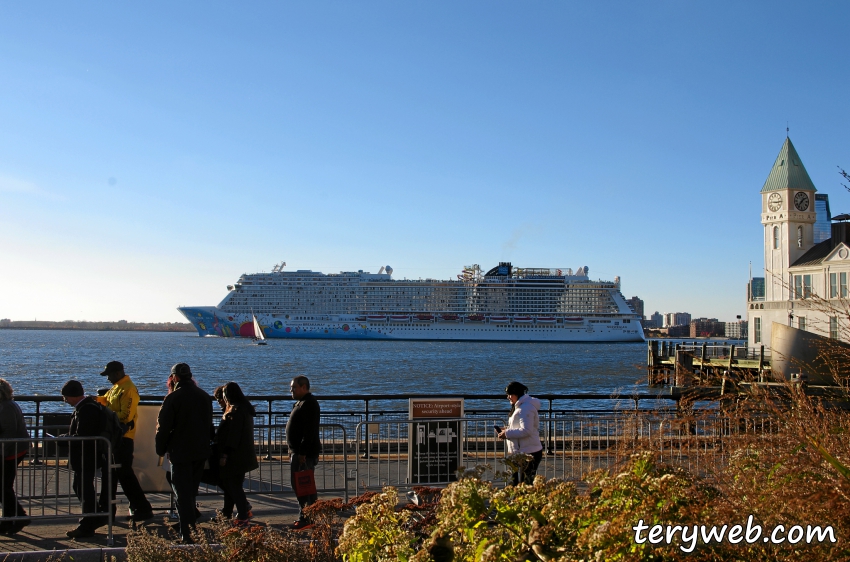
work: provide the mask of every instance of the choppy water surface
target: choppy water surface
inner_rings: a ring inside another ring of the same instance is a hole
[[[170,367],[177,362],[188,362],[200,386],[209,391],[217,385],[230,380],[239,382],[246,394],[288,394],[290,379],[297,374],[307,374],[317,395],[429,393],[500,394],[508,381],[521,380],[535,393],[630,392],[638,382],[643,385],[646,343],[555,344],[471,342],[350,341],[338,340],[271,340],[267,346],[256,346],[246,339],[202,338],[189,333],[51,331],[45,330],[0,330],[0,375],[12,384],[16,394],[59,394],[60,386],[71,377],[82,381],[88,393],[110,384],[98,374],[109,360],[120,360],[142,394],[163,394]]]

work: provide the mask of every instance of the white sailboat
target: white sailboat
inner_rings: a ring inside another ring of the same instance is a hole
[[[256,316],[252,313],[254,333],[254,340],[257,345],[267,345],[266,338]]]

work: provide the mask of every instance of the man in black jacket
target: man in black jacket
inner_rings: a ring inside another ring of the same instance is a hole
[[[96,529],[108,522],[108,515],[90,515],[98,511],[106,511],[110,496],[106,478],[103,479],[100,502],[96,503],[94,480],[96,469],[107,467],[103,444],[93,441],[72,441],[69,445],[69,460],[73,475],[73,490],[81,502],[83,513],[91,514],[81,518],[77,527],[65,533],[70,538],[82,538],[94,536]],[[101,407],[94,398],[85,396],[83,387],[79,381],[69,380],[61,389],[63,400],[74,408],[68,435],[74,437],[89,437],[100,436],[106,421]]]
[[[297,376],[291,381],[290,388],[291,395],[297,401],[292,410],[286,425],[286,438],[291,460],[291,484],[294,491],[296,487],[294,474],[299,471],[308,470],[314,470],[318,463],[321,447],[319,434],[320,416],[320,408],[316,399],[310,392],[310,382],[306,376]],[[312,526],[311,522],[304,512],[304,508],[317,501],[317,493],[304,496],[297,496],[300,507],[299,519],[291,526],[295,529],[302,529]]]
[[[171,466],[171,484],[177,500],[181,539],[186,543],[192,543],[191,528],[195,526],[196,518],[195,504],[199,484],[203,474],[204,466],[210,455],[210,433],[212,425],[212,406],[211,397],[194,383],[189,365],[179,362],[170,370],[178,379],[175,390],[166,396],[159,413],[155,437],[156,452],[160,457],[168,453]]]

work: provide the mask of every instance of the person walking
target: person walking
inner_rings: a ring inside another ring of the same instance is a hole
[[[13,390],[10,384],[4,379],[0,378],[0,439],[23,439],[15,442],[4,443],[0,450],[2,457],[2,504],[4,517],[25,517],[27,513],[16,497],[14,485],[16,478],[17,468],[29,451],[30,444],[29,435],[21,409],[13,399]],[[29,519],[0,522],[0,533],[7,535],[14,535],[31,523]]]
[[[292,489],[296,491],[295,472],[307,470],[313,471],[318,463],[321,447],[319,432],[320,418],[320,408],[317,400],[310,391],[310,383],[308,378],[302,375],[292,379],[290,386],[291,395],[297,402],[293,407],[286,425],[285,434],[291,460],[290,468]],[[300,507],[299,518],[291,527],[298,530],[310,527],[312,523],[305,513],[305,508],[318,500],[316,493],[303,496],[296,496]]]
[[[521,383],[514,381],[509,383],[505,390],[507,397],[511,403],[511,408],[508,427],[503,429],[497,436],[501,439],[506,440],[508,454],[524,453],[532,458],[524,468],[514,473],[512,477],[512,485],[517,485],[521,482],[532,485],[538,467],[542,459],[542,445],[539,435],[539,409],[541,404],[539,399],[529,396],[527,387]]]
[[[108,515],[95,515],[96,511],[107,512],[110,495],[106,478],[102,479],[100,501],[96,503],[94,481],[96,469],[107,470],[108,464],[102,442],[93,441],[70,441],[69,446],[69,461],[73,475],[72,488],[81,503],[84,516],[80,519],[77,527],[66,532],[66,536],[76,539],[94,536],[96,529],[108,523]],[[63,400],[74,408],[71,420],[68,436],[77,437],[89,437],[100,436],[107,422],[102,408],[93,397],[85,396],[82,384],[76,380],[69,380],[61,389]]]
[[[210,455],[210,429],[212,425],[212,408],[211,397],[194,383],[189,365],[181,362],[173,366],[170,372],[178,377],[175,389],[165,397],[158,416],[155,438],[156,453],[160,456],[168,454],[171,466],[171,485],[176,497],[179,520],[180,539],[185,543],[192,543],[191,531],[196,522],[196,498],[205,463]]]
[[[247,399],[236,382],[229,382],[222,387],[222,397],[224,401],[224,414],[217,431],[215,441],[218,447],[219,459],[218,485],[224,491],[224,506],[222,512],[224,516],[230,518],[235,504],[237,515],[233,522],[234,526],[242,526],[247,524],[253,516],[243,488],[243,483],[246,473],[259,467],[254,445],[254,422],[255,408]]]
[[[103,397],[97,397],[98,402],[115,412],[120,423],[128,427],[113,453],[114,463],[120,466],[113,471],[112,497],[115,497],[119,482],[129,502],[132,521],[137,522],[148,520],[153,517],[152,508],[143,491],[133,470],[135,427],[138,416],[139,393],[135,385],[126,374],[122,363],[118,361],[110,361],[101,374],[106,377],[113,385]]]

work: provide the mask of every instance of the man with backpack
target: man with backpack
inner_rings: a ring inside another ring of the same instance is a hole
[[[107,478],[102,479],[100,502],[95,501],[94,481],[96,469],[100,468],[105,471],[108,466],[105,448],[98,439],[88,441],[70,441],[69,446],[69,461],[73,474],[73,489],[82,504],[82,510],[85,515],[80,519],[77,527],[65,533],[67,537],[76,539],[94,536],[96,528],[108,524],[107,507],[111,496],[107,487]],[[71,420],[68,436],[77,437],[103,437],[104,429],[111,420],[106,417],[107,409],[102,406],[92,397],[85,396],[82,384],[76,380],[69,380],[61,389],[63,400],[74,408]],[[96,512],[104,512],[104,515],[92,515]]]
[[[143,491],[133,470],[135,426],[138,415],[139,394],[135,385],[125,373],[123,363],[111,360],[100,375],[105,376],[113,385],[104,396],[97,398],[98,402],[115,412],[120,423],[126,430],[118,441],[113,454],[115,464],[121,465],[113,471],[112,498],[116,496],[117,488],[120,481],[122,489],[130,504],[131,518],[134,522],[149,520],[153,517],[152,508]]]

